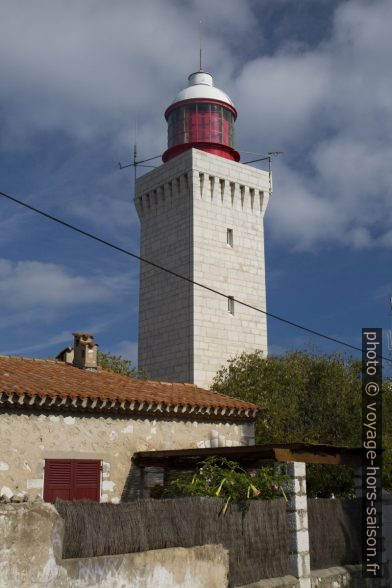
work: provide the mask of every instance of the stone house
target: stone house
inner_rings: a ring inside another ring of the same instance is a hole
[[[66,499],[88,498],[105,502],[120,502],[126,482],[129,478],[132,454],[141,451],[246,445],[254,445],[254,428],[255,418],[261,409],[256,405],[200,388],[192,384],[143,381],[97,368],[97,346],[90,335],[75,333],[74,348],[67,348],[58,356],[61,360],[48,360],[0,356],[0,494],[35,497],[38,493],[45,501],[53,501],[57,496]]]

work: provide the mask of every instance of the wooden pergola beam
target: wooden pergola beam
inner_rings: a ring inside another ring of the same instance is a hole
[[[276,461],[281,462],[301,462],[317,464],[344,465],[361,465],[361,455],[349,454],[341,453],[331,454],[311,452],[307,451],[303,452],[287,449],[276,448],[274,451]]]
[[[133,463],[141,467],[167,467],[177,469],[192,469],[201,461],[211,456],[218,456],[239,462],[243,467],[260,467],[263,462],[271,461],[284,462],[298,462],[340,465],[359,465],[361,461],[361,448],[353,448],[316,444],[292,443],[290,444],[266,444],[262,445],[214,448],[189,449],[140,452],[135,453],[132,459]]]

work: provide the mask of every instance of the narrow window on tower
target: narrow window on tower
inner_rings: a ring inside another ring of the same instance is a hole
[[[210,188],[210,195],[212,201],[214,197],[214,189],[215,177],[213,176],[209,176]]]
[[[234,297],[232,296],[228,296],[228,312],[232,315],[234,315]]]
[[[255,191],[253,188],[250,188],[249,193],[250,191],[250,197],[251,209],[253,212],[254,207]]]
[[[222,204],[224,200],[225,184],[225,180],[221,179],[218,181],[220,182],[221,198],[221,199]]]
[[[245,186],[241,185],[240,186],[241,204],[241,208],[245,207],[244,206],[245,194]]]
[[[263,209],[264,197],[264,193],[263,191],[259,191],[259,199],[260,211],[264,210]]]
[[[203,173],[199,173],[200,189],[200,195],[201,199],[203,197],[204,179],[204,175]]]
[[[233,245],[233,229],[228,228],[227,231],[227,245],[231,247],[232,249]]]
[[[230,186],[231,202],[232,207],[234,206],[235,188],[235,184],[234,182],[230,182]]]

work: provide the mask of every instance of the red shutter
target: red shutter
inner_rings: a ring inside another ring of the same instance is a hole
[[[46,460],[45,465],[44,490],[44,500],[48,502],[54,502],[57,497],[65,500],[71,500],[72,488],[72,464],[71,460]]]
[[[99,501],[100,497],[100,471],[101,469],[99,460],[79,460],[51,459],[45,461],[44,496],[44,500],[48,502],[53,502],[58,498],[65,500],[89,499],[90,500]]]
[[[74,466],[74,491],[73,500],[83,499],[87,499],[95,501],[99,501],[100,497],[100,462],[96,460],[75,460],[73,464]]]

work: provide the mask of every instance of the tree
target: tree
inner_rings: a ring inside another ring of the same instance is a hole
[[[392,382],[389,380],[383,383],[383,393],[382,391],[383,399],[383,443],[382,443],[384,451],[383,456],[383,487],[391,493],[392,493],[392,425],[391,427],[392,419]]]
[[[100,367],[105,370],[112,371],[118,374],[144,380],[147,379],[146,375],[143,369],[136,368],[132,366],[131,360],[126,359],[120,356],[109,353],[106,353],[98,351],[97,358],[97,362]]]
[[[361,362],[357,359],[336,354],[317,354],[305,352],[289,352],[284,355],[264,358],[261,352],[257,351],[249,354],[244,353],[230,360],[227,366],[222,368],[215,377],[212,388],[218,392],[253,402],[267,409],[256,424],[256,443],[278,443],[303,442],[353,446],[361,446]],[[353,481],[352,468],[328,466],[308,466],[308,487],[311,495],[325,496],[332,492],[336,495],[348,495],[353,493]],[[386,480],[386,470],[383,475]],[[388,418],[384,415],[385,423]]]

